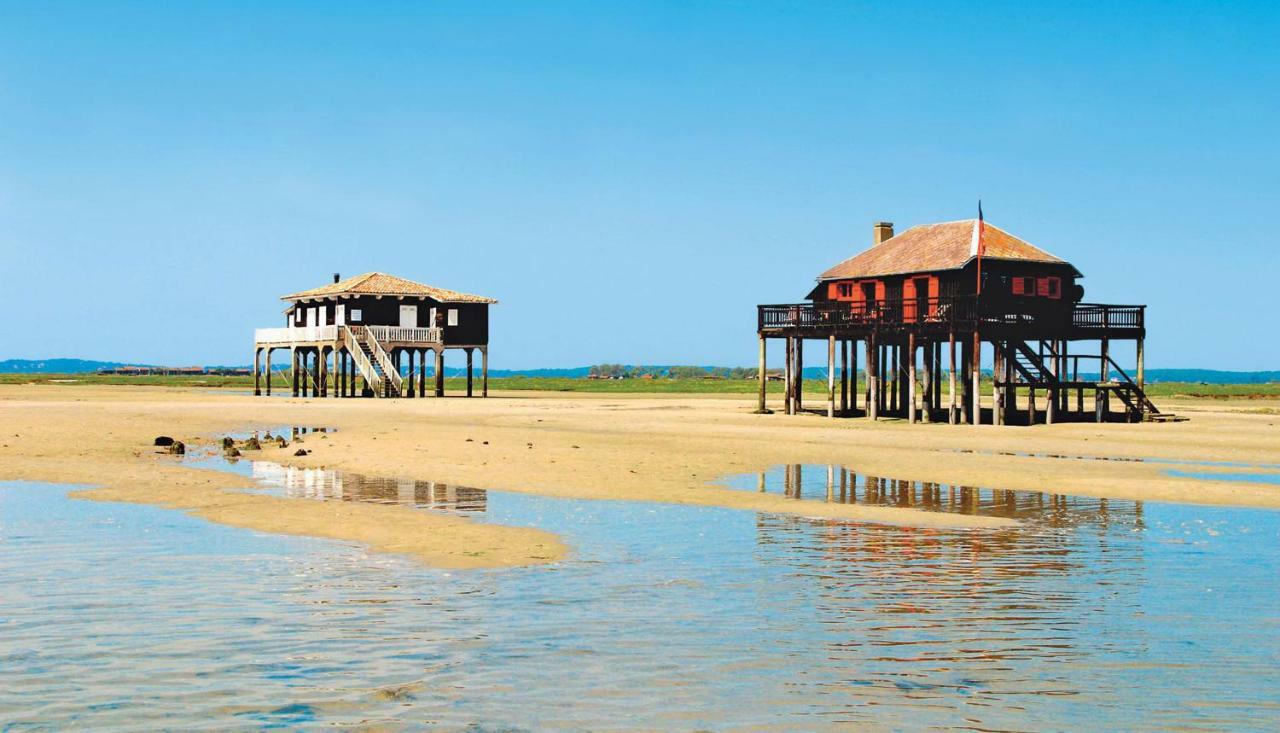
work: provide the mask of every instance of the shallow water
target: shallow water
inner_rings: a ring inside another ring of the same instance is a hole
[[[1023,514],[1024,529],[989,531],[895,528],[720,509],[627,502],[593,502],[281,469],[258,464],[266,490],[303,499],[396,501],[507,524],[539,526],[563,534],[575,549],[571,559],[550,567],[446,573],[332,541],[260,534],[203,522],[166,509],[70,500],[60,486],[8,484],[0,497],[0,728],[231,728],[389,725],[454,729],[922,729],[1272,730],[1280,716],[1280,588],[1280,513],[1131,502],[1058,501],[1059,522]],[[826,483],[826,466],[801,469]],[[255,472],[255,464],[241,460],[233,470]]]

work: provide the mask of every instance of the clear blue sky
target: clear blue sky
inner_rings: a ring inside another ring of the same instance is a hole
[[[989,220],[1075,263],[1086,275],[1087,300],[1149,303],[1149,367],[1280,368],[1275,315],[1280,252],[1276,223],[1280,189],[1280,3],[1097,3],[607,3],[593,2],[344,4],[300,3],[0,3],[0,358],[65,356],[165,363],[246,363],[254,326],[279,324],[280,294],[374,269],[501,299],[493,314],[494,367],[569,366],[597,362],[752,364],[756,303],[800,300],[819,271],[867,246],[875,219],[911,224],[971,217],[980,195]]]

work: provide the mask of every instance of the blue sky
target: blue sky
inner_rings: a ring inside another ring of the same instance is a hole
[[[755,303],[800,300],[819,271],[868,245],[874,219],[910,224],[972,217],[979,195],[989,220],[1073,262],[1084,272],[1087,300],[1149,303],[1149,367],[1277,368],[1273,294],[1280,271],[1275,218],[1280,192],[1280,4],[1246,3],[484,3],[328,4],[320,3],[0,3],[0,358],[67,356],[166,363],[245,363],[251,354],[251,329],[280,321],[278,295],[373,269],[501,299],[493,315],[493,366],[505,368],[612,362],[752,364]]]

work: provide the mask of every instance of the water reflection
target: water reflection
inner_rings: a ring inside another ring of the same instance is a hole
[[[471,495],[474,520],[539,527],[562,535],[574,549],[571,559],[551,566],[487,572],[443,572],[339,542],[247,532],[155,507],[77,502],[45,487],[0,491],[0,727],[156,729],[330,726],[466,730],[546,729],[997,730],[1266,730],[1280,713],[1275,607],[1280,607],[1280,513],[1065,497],[905,482],[808,465],[731,478],[731,485],[818,501],[894,503],[936,510],[986,512],[1025,520],[1019,527],[992,531],[881,526],[836,520],[629,501],[581,501],[389,479],[209,458],[212,465],[259,477],[269,491],[303,500],[372,500],[454,511]]]
[[[282,465],[266,461],[252,461],[250,475],[262,485],[261,492],[290,498],[324,500],[334,500],[403,505],[425,509],[474,513],[485,512],[487,499],[485,490],[441,482],[396,478],[373,477],[351,472],[320,468],[302,468]]]
[[[753,474],[730,477],[723,482],[729,488],[779,494],[796,500],[909,508],[929,511],[1000,517],[1059,528],[1088,524],[1106,528],[1115,525],[1134,530],[1144,529],[1143,502],[1029,491],[998,489],[900,479],[859,473],[844,466],[804,464],[789,464]]]

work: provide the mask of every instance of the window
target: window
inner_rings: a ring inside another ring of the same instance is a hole
[[[1012,283],[1014,295],[1036,295],[1036,279],[1033,277],[1014,277]]]
[[[449,309],[447,313],[447,326],[458,326],[458,309]]]
[[[352,309],[350,312],[350,319],[353,323],[362,321],[362,309]]]
[[[1060,277],[1043,277],[1038,280],[1037,287],[1037,294],[1041,296],[1056,299],[1061,297]]]
[[[853,293],[853,283],[841,283],[837,285],[838,297],[851,297]]]

